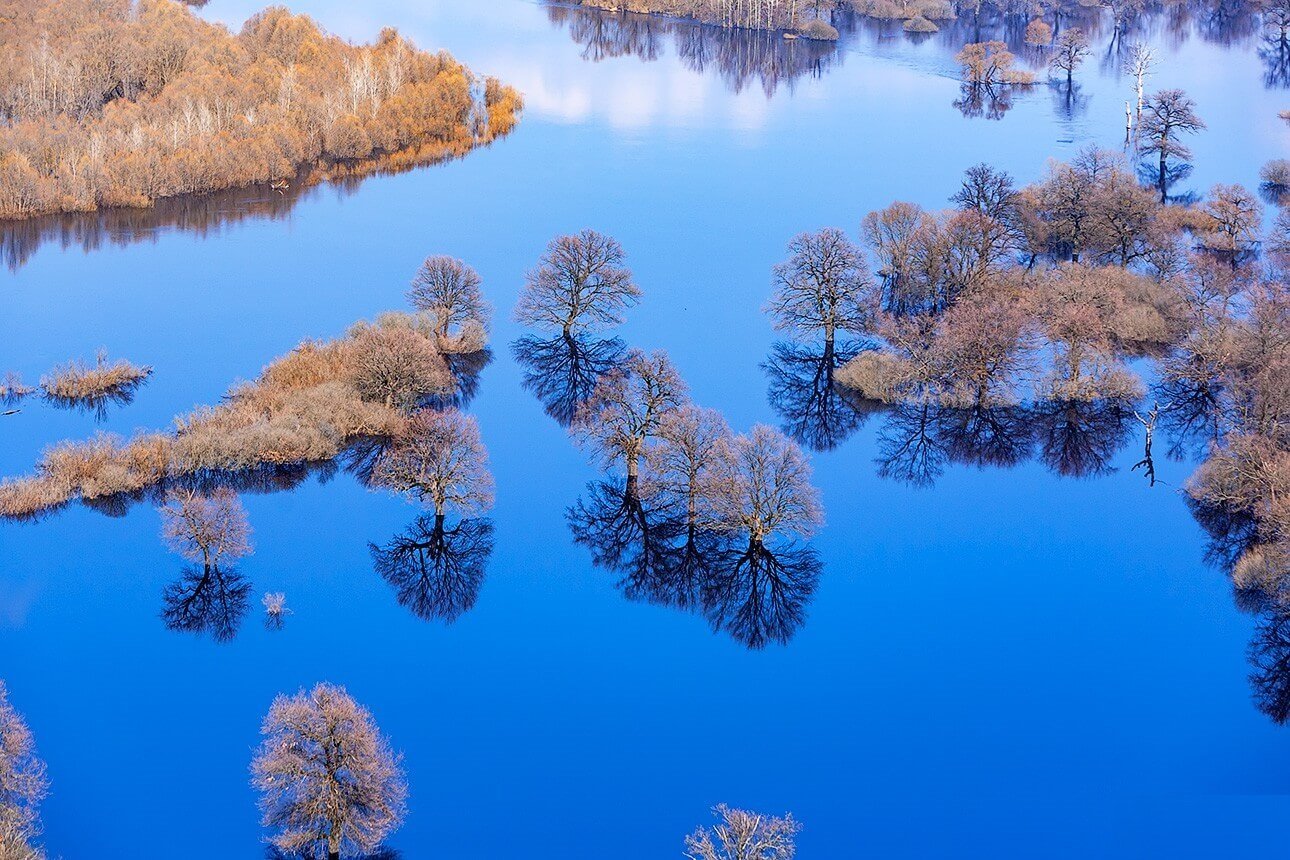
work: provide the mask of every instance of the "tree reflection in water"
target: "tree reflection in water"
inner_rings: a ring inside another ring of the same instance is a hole
[[[787,644],[806,619],[806,609],[818,586],[823,566],[813,548],[786,543],[775,546],[731,532],[708,529],[664,506],[656,507],[641,497],[633,483],[619,480],[600,480],[589,485],[585,494],[567,513],[575,543],[589,548],[595,565],[619,574],[618,588],[630,599],[701,614],[716,631],[723,632],[750,649],[760,649],[771,643]]]
[[[835,372],[865,348],[860,344],[825,344],[821,346],[810,346],[780,341],[773,346],[771,355],[762,367],[769,379],[768,400],[781,418],[781,428],[788,436],[816,451],[831,451],[856,432],[877,408],[844,392],[835,383]]]
[[[595,63],[614,57],[632,56],[648,63],[663,57],[666,41],[670,36],[675,54],[687,68],[698,73],[714,71],[731,91],[738,93],[757,82],[769,98],[783,85],[791,89],[796,80],[806,76],[817,77],[842,60],[843,54],[835,43],[803,39],[785,39],[780,32],[726,28],[642,14],[550,5],[546,12],[553,25],[567,28],[572,41],[583,46],[582,58]]]
[[[369,544],[375,571],[395,589],[397,602],[419,618],[451,623],[474,606],[485,577],[487,563],[493,550],[493,523],[487,519],[464,519],[447,529],[444,515],[420,516],[408,529],[383,545]]]
[[[547,413],[563,426],[570,425],[579,406],[589,398],[603,375],[621,361],[627,349],[619,338],[594,338],[586,334],[561,334],[547,340],[529,334],[512,343],[512,354],[524,370],[522,384],[538,398]]]
[[[218,642],[229,642],[235,637],[249,608],[249,597],[252,587],[250,582],[233,568],[225,569],[218,565],[194,566],[186,568],[180,578],[163,589],[161,617],[167,628],[174,631],[209,635]]]

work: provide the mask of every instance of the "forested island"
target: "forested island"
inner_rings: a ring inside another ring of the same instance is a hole
[[[517,91],[492,78],[480,79],[448,54],[424,52],[389,28],[372,45],[354,45],[328,34],[309,18],[275,6],[250,18],[238,34],[206,21],[175,0],[3,0],[0,13],[0,219],[121,206],[144,207],[168,197],[269,183],[279,190],[322,179],[404,168],[460,155],[511,131],[523,103]]]

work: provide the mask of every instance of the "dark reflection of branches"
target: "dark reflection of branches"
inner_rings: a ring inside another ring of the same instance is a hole
[[[481,372],[493,361],[493,352],[486,348],[468,353],[451,353],[444,356],[455,381],[455,388],[450,394],[433,396],[424,404],[431,408],[440,410],[449,408],[466,409],[479,392]]]
[[[406,530],[382,546],[369,544],[375,571],[395,589],[397,602],[421,619],[436,619],[451,623],[474,606],[485,576],[487,563],[493,549],[493,525],[488,519],[465,519],[447,529],[444,516],[421,516]]]
[[[531,335],[523,337],[511,344],[515,360],[524,368],[523,386],[535,394],[549,415],[565,426],[571,422],[578,407],[589,398],[600,378],[620,361],[625,351],[624,343],[617,338],[594,339],[586,335],[559,335],[546,341]]]
[[[1139,180],[1145,185],[1154,187],[1160,192],[1162,202],[1170,202],[1181,204],[1192,202],[1195,198],[1194,192],[1181,194],[1170,194],[1173,188],[1192,174],[1194,168],[1190,163],[1180,162],[1166,164],[1162,172],[1157,161],[1149,160],[1139,164],[1137,172]]]
[[[1269,88],[1283,88],[1290,87],[1290,30],[1280,29],[1266,35],[1258,51],[1260,57],[1264,64],[1264,85]]]
[[[593,563],[621,574],[618,587],[631,599],[663,603],[670,602],[663,596],[678,590],[673,580],[675,565],[673,541],[682,529],[677,521],[661,512],[649,510],[633,484],[602,480],[588,485],[585,499],[580,499],[568,512],[568,519],[575,542],[591,550]]]
[[[107,419],[110,407],[124,407],[132,403],[140,387],[148,380],[145,376],[137,379],[99,391],[93,394],[79,397],[67,397],[45,394],[43,398],[45,402],[59,409],[70,410],[94,416],[97,421],[101,422]]]
[[[761,648],[770,643],[787,644],[805,620],[806,608],[818,587],[823,565],[811,547],[782,547],[773,551],[760,542],[752,540],[741,551],[727,552],[704,590],[704,613],[714,629],[724,631],[749,648]]]
[[[583,47],[583,58],[592,62],[631,55],[649,63],[662,57],[665,38],[670,36],[678,58],[691,70],[700,73],[715,71],[729,89],[737,94],[756,81],[769,98],[783,85],[791,87],[794,81],[804,76],[819,77],[832,65],[841,61],[842,54],[833,43],[801,39],[785,39],[780,32],[718,27],[649,15],[553,5],[548,7],[548,16],[553,25],[567,27],[570,37]]]
[[[161,617],[169,630],[210,635],[217,641],[226,642],[234,638],[249,608],[250,583],[234,569],[221,569],[218,565],[188,567],[178,580],[165,586],[162,597],[163,606]]]
[[[862,351],[859,345],[808,347],[787,342],[774,344],[771,355],[762,367],[769,379],[769,402],[782,419],[781,429],[792,438],[816,451],[832,450],[854,433],[875,410],[844,394],[835,384],[835,371]]]
[[[1101,399],[1088,401],[1078,400],[1041,402],[1030,409],[1040,460],[1059,475],[1070,477],[1088,477],[1105,475],[1115,471],[1110,460],[1128,442],[1133,420],[1132,406],[1119,400]]]
[[[1072,120],[1086,112],[1089,102],[1089,97],[1083,94],[1081,84],[1073,83],[1069,85],[1063,83],[1051,87],[1053,102],[1057,114],[1067,120]]]
[[[567,514],[575,543],[589,548],[594,563],[621,576],[616,586],[630,599],[703,614],[715,630],[724,632],[748,648],[761,648],[770,643],[786,644],[805,620],[806,609],[818,585],[822,567],[816,553],[808,547],[771,548],[757,540],[739,544],[732,533],[707,529],[640,496],[633,485],[622,481],[602,480],[589,485],[585,494]]]
[[[1132,405],[1118,400],[1044,401],[1025,406],[950,408],[931,403],[905,403],[890,407],[878,435],[878,475],[921,487],[932,485],[950,464],[1008,468],[1024,463],[1035,456],[1054,473],[1069,477],[1097,476],[1112,472],[1111,459],[1128,442],[1133,420]]]
[[[1279,725],[1290,721],[1290,616],[1283,611],[1274,610],[1264,615],[1256,629],[1248,651],[1248,658],[1252,669],[1249,679],[1252,689],[1253,699],[1258,709]]]
[[[1000,120],[1013,106],[1013,86],[994,86],[966,82],[961,85],[959,98],[951,104],[966,118],[985,118],[989,120]]]
[[[938,420],[943,408],[929,403],[916,404],[898,404],[891,409],[878,436],[878,474],[884,478],[890,478],[921,487],[931,485],[943,472],[949,456],[948,447],[937,431]]]

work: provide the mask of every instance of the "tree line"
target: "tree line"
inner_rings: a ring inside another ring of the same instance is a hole
[[[389,28],[373,44],[357,46],[325,33],[310,19],[275,6],[250,18],[238,34],[208,22],[174,0],[2,0],[0,10],[0,218],[24,218],[45,213],[91,210],[103,206],[147,206],[165,197],[271,182],[280,186],[335,175],[349,175],[455,156],[510,131],[522,104],[517,92],[494,79],[480,80],[447,53],[425,53]]]

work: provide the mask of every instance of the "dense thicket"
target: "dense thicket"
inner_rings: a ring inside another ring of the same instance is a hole
[[[578,5],[607,10],[657,14],[694,19],[723,26],[753,29],[772,29],[799,30],[809,38],[836,39],[838,34],[827,22],[827,15],[822,18],[818,15],[821,7],[832,7],[834,3],[822,4],[813,0],[576,0]]]
[[[512,129],[520,106],[519,93],[493,79],[480,81],[447,53],[425,53],[388,28],[373,45],[355,46],[324,32],[311,20],[275,6],[256,15],[236,34],[169,0],[0,0],[0,218],[21,218],[48,212],[89,210],[102,206],[145,206],[160,198],[271,181],[295,181],[303,169],[315,177],[403,166],[460,154]]]

